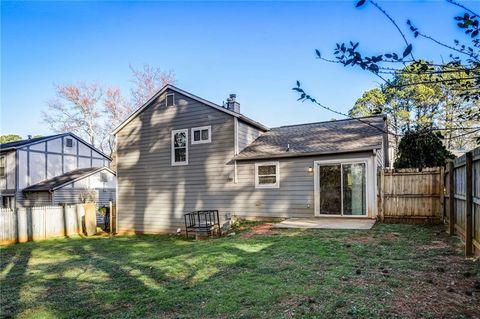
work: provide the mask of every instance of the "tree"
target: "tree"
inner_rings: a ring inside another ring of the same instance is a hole
[[[47,123],[54,132],[71,132],[75,133],[103,151],[107,153],[113,154],[115,144],[111,132],[136,109],[142,105],[165,85],[175,83],[173,71],[164,72],[159,68],[146,65],[141,69],[137,70],[130,66],[134,80],[134,86],[130,92],[131,96],[128,98],[124,96],[119,88],[113,87],[104,87],[96,83],[82,83],[78,85],[71,84],[55,86],[56,97],[47,103],[48,112],[42,112],[43,121]]]
[[[403,84],[421,80],[419,75],[406,72],[396,75],[392,82],[396,84],[392,86],[384,85],[380,88],[375,88],[366,92],[357,101],[354,106],[349,112],[349,116],[355,117],[372,115],[380,112],[388,115],[388,125],[389,131],[398,136],[415,126],[441,130],[445,136],[444,141],[448,149],[460,149],[475,146],[475,139],[471,137],[472,127],[478,126],[480,122],[472,120],[461,120],[460,115],[473,107],[472,101],[466,101],[459,96],[457,91],[451,90],[449,86],[441,82],[437,83],[420,84],[413,86]],[[398,146],[398,138],[394,138],[394,146]],[[409,71],[409,65],[405,69]]]
[[[5,135],[0,135],[0,144],[2,144],[22,140],[22,137],[20,135],[14,134],[9,134]]]
[[[411,129],[413,123],[421,122],[432,130],[441,130],[452,132],[465,129],[460,123],[480,121],[480,55],[479,22],[478,15],[468,8],[452,0],[446,0],[451,4],[464,9],[464,14],[454,17],[459,28],[464,31],[466,38],[465,43],[455,39],[451,45],[443,42],[423,33],[412,21],[407,20],[406,27],[412,34],[414,38],[423,38],[451,51],[449,58],[436,63],[415,58],[413,44],[407,40],[406,34],[390,15],[375,1],[360,0],[356,2],[356,8],[368,4],[379,10],[396,29],[404,42],[404,47],[398,52],[383,52],[373,55],[366,55],[362,53],[358,42],[338,43],[333,51],[334,58],[324,58],[319,50],[315,50],[318,59],[331,63],[337,63],[344,66],[358,67],[373,74],[383,81],[382,90],[387,95],[392,94],[397,95],[390,109],[400,116],[395,120],[406,121],[407,129]],[[331,107],[324,105],[303,89],[298,80],[297,85],[293,89],[300,95],[299,100],[312,102],[334,113],[347,116]],[[479,131],[475,127],[466,133],[457,134],[453,133],[447,135],[450,143],[453,138],[475,134]],[[460,107],[454,107],[459,98],[463,101]],[[448,96],[442,101],[438,100],[441,94]],[[388,132],[398,138],[398,131]],[[448,112],[450,119],[444,118]],[[401,126],[405,123],[395,123]],[[439,128],[438,124],[444,125]]]
[[[90,84],[83,83],[80,85],[56,85],[56,98],[47,102],[49,108],[49,112],[42,112],[43,120],[48,123],[51,129],[57,132],[73,132],[84,138],[91,144],[101,147],[102,135],[100,116],[100,102],[103,97],[103,90],[98,84],[94,83]]]
[[[394,168],[421,168],[443,166],[446,164],[447,159],[455,157],[444,146],[442,141],[443,137],[440,132],[434,132],[424,128],[420,128],[413,131],[408,131],[401,140],[399,146],[399,153],[397,158],[394,163]]]
[[[357,100],[353,108],[349,111],[348,115],[351,117],[361,117],[368,116],[376,114],[380,114],[383,112],[386,101],[386,97],[380,88],[374,88],[363,93],[362,97]]]
[[[133,80],[134,86],[131,90],[132,102],[134,107],[137,108],[141,106],[153,96],[157,92],[164,86],[168,84],[175,84],[175,76],[172,70],[166,72],[161,70],[159,67],[153,67],[148,65],[144,65],[142,69],[136,69],[130,66],[134,79]]]

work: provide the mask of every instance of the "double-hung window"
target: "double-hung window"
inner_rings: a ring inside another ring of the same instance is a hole
[[[192,140],[192,144],[196,144],[209,143],[211,142],[211,126],[206,126],[202,127],[191,128]]]
[[[255,163],[255,188],[279,188],[280,184],[280,179],[279,162],[267,162],[263,163]]]
[[[188,165],[188,129],[182,129],[178,130],[172,130],[171,153],[171,165]]]

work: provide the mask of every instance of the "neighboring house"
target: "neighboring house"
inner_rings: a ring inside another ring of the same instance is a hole
[[[115,199],[116,176],[114,172],[108,168],[110,164],[111,158],[70,132],[50,136],[35,138],[8,143],[0,144],[0,191],[2,207],[54,205],[76,203],[82,202],[86,197],[94,197],[101,205]]]
[[[376,206],[377,190],[376,184],[377,168],[388,164],[387,141],[385,134],[385,119],[381,116],[363,118],[359,120],[343,120],[286,126],[270,129],[240,113],[240,107],[233,94],[224,106],[217,105],[168,84],[114,131],[117,139],[117,199],[119,230],[152,233],[165,232],[184,227],[183,214],[195,210],[218,209],[223,220],[234,215],[250,219],[276,219],[294,217],[335,216],[346,217],[376,218],[377,212]]]

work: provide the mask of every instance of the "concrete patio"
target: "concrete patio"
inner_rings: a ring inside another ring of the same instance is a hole
[[[344,218],[316,217],[318,218],[292,218],[275,224],[273,228],[297,228],[320,229],[341,229],[364,230],[368,230],[372,228],[376,221],[372,219]]]

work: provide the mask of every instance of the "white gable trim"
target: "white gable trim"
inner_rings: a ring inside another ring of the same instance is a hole
[[[167,84],[158,92],[138,109],[133,113],[112,132],[113,135],[115,135],[123,128],[148,107],[150,106],[152,102],[169,89],[180,94],[188,97],[199,102],[211,107],[220,111],[228,114],[236,118],[238,118],[263,130],[268,130],[268,127],[265,126],[238,113],[229,110],[221,106],[185,91],[178,88],[172,85]]]

